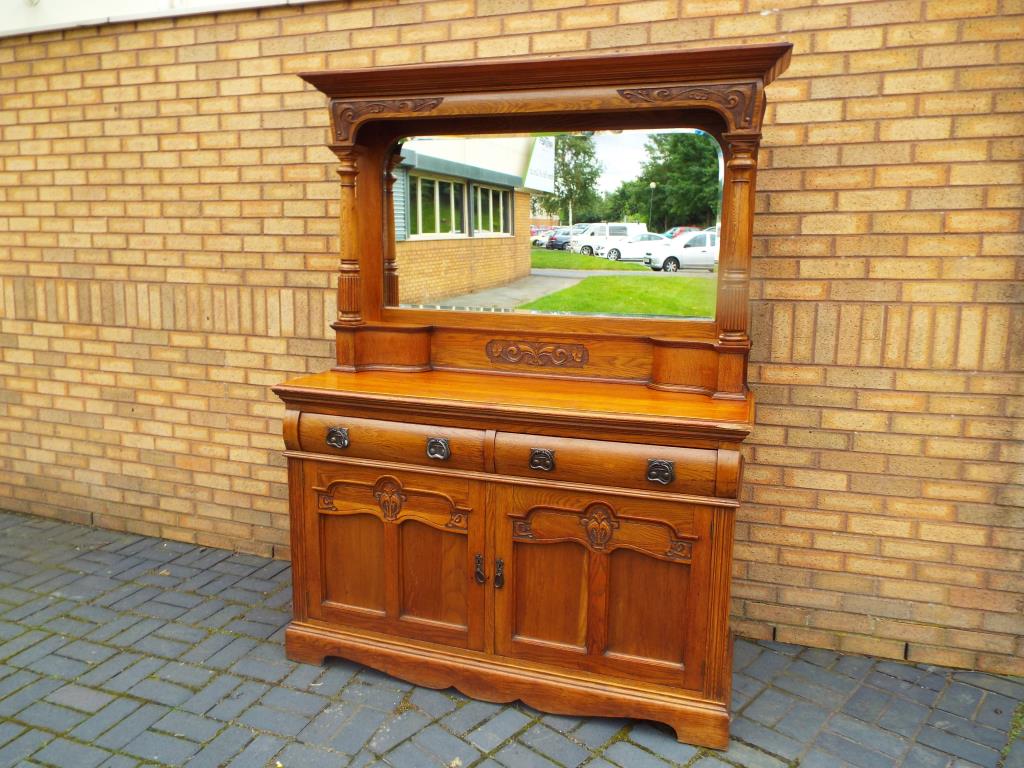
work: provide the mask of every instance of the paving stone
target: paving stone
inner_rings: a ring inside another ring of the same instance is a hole
[[[64,768],[96,768],[110,757],[110,753],[100,749],[59,738],[51,742],[41,750],[34,755],[35,759],[43,763]]]
[[[984,695],[984,690],[960,683],[954,682],[943,692],[936,703],[937,708],[968,719],[974,715]]]
[[[885,711],[878,719],[878,723],[881,727],[903,736],[910,736],[916,733],[920,726],[926,719],[930,711],[927,707],[894,696]]]
[[[521,742],[567,768],[576,768],[586,761],[592,754],[556,731],[544,725],[538,723],[531,727],[516,739]]]
[[[386,764],[395,768],[439,768],[443,765],[438,758],[412,741],[405,741],[384,758]]]
[[[62,646],[59,651],[60,655],[69,658],[84,662],[91,665],[97,664],[115,655],[116,651],[106,647],[82,640],[81,640]]]
[[[457,759],[461,761],[461,765],[466,766],[470,765],[479,758],[480,754],[475,748],[446,731],[437,725],[431,725],[414,736],[412,742],[447,764]]]
[[[150,678],[143,680],[127,691],[133,696],[151,701],[171,707],[179,706],[192,697],[193,693],[189,689],[166,682]]]
[[[430,719],[415,710],[407,710],[385,721],[371,738],[367,746],[375,753],[384,754],[419,731],[430,723]]]
[[[604,758],[624,768],[665,768],[671,764],[651,754],[628,742],[618,741],[611,745],[603,754]]]
[[[1011,746],[1009,752],[1003,765],[1003,768],[1024,768],[1024,738],[1019,733],[1016,740]]]
[[[106,706],[114,697],[100,691],[73,684],[68,684],[56,690],[46,697],[47,701],[60,705],[85,712],[94,713]]]
[[[181,765],[198,751],[198,746],[190,741],[149,731],[140,734],[123,748],[125,752],[149,761],[157,762],[162,765]]]
[[[928,717],[928,724],[937,729],[949,732],[957,736],[1000,750],[1006,744],[1006,734],[978,723],[954,716],[938,710],[933,710]]]
[[[692,764],[698,768],[732,768],[734,767],[714,757],[706,756]]]
[[[827,731],[819,734],[814,742],[815,746],[833,755],[858,768],[893,768],[897,763],[895,758],[876,751],[862,744]]]
[[[64,733],[69,731],[86,718],[85,714],[63,707],[54,705],[44,701],[38,701],[16,714],[16,718],[24,724],[59,733]]]
[[[874,722],[885,709],[892,699],[891,694],[868,686],[860,686],[842,706],[842,712],[867,722]]]
[[[39,679],[32,676],[33,682],[18,687],[16,691],[0,701],[0,718],[13,715],[37,701],[42,699],[63,685],[62,681],[54,680]],[[18,682],[22,682],[23,678],[19,678]]]
[[[731,739],[729,746],[726,750],[716,752],[720,757],[732,763],[748,768],[786,768],[788,761],[783,761],[762,751],[749,746],[735,739]]]
[[[81,741],[91,742],[125,718],[140,707],[141,703],[128,699],[116,699],[101,710],[75,728],[70,735]]]
[[[253,703],[259,699],[265,694],[269,687],[261,683],[246,682],[232,690],[224,699],[207,711],[209,716],[222,720],[232,720],[237,717]]]
[[[112,657],[83,675],[76,682],[88,686],[101,686],[140,660],[142,657],[136,654],[128,653],[121,653]]]
[[[327,744],[331,748],[349,755],[354,755],[364,748],[372,736],[388,718],[390,714],[364,707],[360,707],[355,710],[334,732]]]
[[[101,768],[135,768],[140,765],[139,761],[125,755],[113,755],[98,767]]]
[[[409,699],[410,703],[433,718],[437,718],[449,713],[458,705],[449,697],[440,692],[428,689],[415,689]]]
[[[775,725],[776,730],[801,742],[810,742],[821,728],[830,715],[829,711],[825,709],[812,704],[800,703],[793,708],[784,718]]]
[[[900,768],[945,768],[949,763],[951,757],[947,754],[941,753],[916,743],[908,752],[903,761]]]
[[[272,688],[263,698],[262,703],[269,707],[287,712],[294,713],[310,718],[316,715],[328,705],[329,701],[321,696],[279,688]]]
[[[349,761],[342,755],[319,748],[307,745],[291,743],[276,757],[281,764],[287,767],[294,766],[298,768],[338,768],[338,766],[347,765]]]
[[[630,722],[622,719],[602,718],[593,718],[584,722],[579,728],[572,732],[571,736],[576,740],[591,748],[596,748],[602,746],[622,731]]]
[[[733,721],[731,729],[732,735],[762,750],[791,760],[796,758],[803,750],[803,745],[797,741],[776,731],[767,728],[744,717],[739,717]]]
[[[25,727],[9,721],[7,722],[0,722],[0,746],[4,745],[13,739],[24,731]]]
[[[1004,732],[1009,731],[1015,708],[1019,703],[996,693],[987,692],[981,703],[976,719],[980,723]]]
[[[499,764],[508,768],[559,768],[555,764],[545,757],[534,752],[518,742],[512,742],[500,750],[494,757]]]
[[[856,743],[870,745],[871,749],[893,757],[898,757],[907,751],[908,745],[907,740],[879,728],[841,714],[836,714],[829,719],[827,729],[847,738]]]
[[[1024,701],[1024,678],[1011,679],[979,672],[963,671],[955,671],[953,675],[954,680],[975,686],[986,690],[995,692],[1017,701]]]
[[[204,714],[227,697],[242,683],[242,679],[229,675],[220,675],[212,680],[209,684],[181,705],[183,710],[196,714]]]
[[[795,697],[783,692],[773,689],[766,689],[751,702],[743,711],[744,716],[768,726],[773,726],[799,701]]]
[[[195,689],[199,689],[206,685],[215,672],[177,662],[171,662],[155,672],[155,676],[166,681]]]
[[[530,719],[515,709],[508,708],[502,711],[492,718],[484,722],[468,734],[469,741],[484,752],[489,752],[505,741],[529,723]]]
[[[491,717],[501,709],[498,705],[477,701],[470,701],[442,720],[445,726],[457,733],[466,733],[487,718]]]
[[[244,748],[253,738],[253,734],[250,730],[235,726],[229,726],[222,731],[199,752],[188,761],[185,768],[217,768],[224,765]]]
[[[152,729],[197,743],[204,743],[214,738],[224,725],[220,722],[179,711],[172,711],[153,725]]]
[[[102,735],[95,739],[95,744],[113,750],[119,750],[132,741],[169,712],[166,707],[153,704],[146,704],[127,716]],[[75,733],[71,733],[78,738],[83,738]]]
[[[260,705],[255,705],[238,717],[238,722],[252,728],[280,735],[295,736],[307,726],[308,722],[307,718],[297,715],[283,712]]]
[[[665,726],[653,725],[649,723],[640,723],[632,727],[627,736],[630,740],[668,761],[681,764],[686,762],[696,754],[697,748],[679,742],[672,731]]]
[[[24,732],[16,738],[10,741],[0,749],[0,765],[6,766],[14,764],[26,758],[52,739],[52,735],[33,729]]]

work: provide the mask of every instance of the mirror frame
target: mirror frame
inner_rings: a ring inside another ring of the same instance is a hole
[[[759,45],[578,58],[492,61],[300,74],[329,98],[331,149],[340,161],[341,223],[337,332],[337,369],[422,371],[435,368],[466,369],[645,383],[655,389],[692,392],[733,399],[746,398],[746,362],[749,349],[749,287],[756,170],[766,86],[788,66],[792,45],[785,42]],[[488,313],[399,307],[391,203],[392,170],[399,160],[398,141],[409,136],[698,127],[718,140],[724,156],[716,313],[713,319]],[[586,349],[588,342],[601,350],[592,368],[545,363],[565,355],[538,355],[535,350],[549,346]],[[532,345],[538,364],[520,368],[507,357],[489,355],[498,335],[516,337],[508,343]],[[617,342],[637,359],[618,376],[609,345]]]

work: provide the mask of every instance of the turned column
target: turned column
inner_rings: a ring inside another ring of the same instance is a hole
[[[340,215],[339,219],[340,257],[337,307],[338,311],[335,327],[360,325],[363,321],[361,307],[360,239],[357,212],[357,183],[363,151],[360,146],[333,146],[332,148],[339,160],[338,174],[340,181]]]
[[[718,278],[718,346],[721,352],[716,397],[728,399],[743,399],[745,389],[747,353],[749,349],[749,287],[751,266],[756,167],[759,134],[725,133],[723,137],[726,159],[723,195],[723,209]]]
[[[384,267],[384,306],[397,306],[399,302],[398,279],[396,256],[396,245],[393,189],[396,178],[393,171],[400,163],[402,159],[399,145],[389,157],[386,166],[384,176],[384,205],[383,209],[384,225],[383,259]]]

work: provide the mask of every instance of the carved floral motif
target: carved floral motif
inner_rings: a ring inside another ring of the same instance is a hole
[[[404,503],[408,499],[402,491],[402,484],[395,478],[386,476],[379,479],[374,486],[373,494],[378,503],[385,520],[394,521],[400,512]]]
[[[719,105],[731,114],[736,128],[749,128],[752,124],[756,87],[754,83],[737,85],[728,85],[677,86],[619,89],[620,96],[633,103],[656,104],[660,102],[693,101],[707,101]]]
[[[518,538],[533,538],[534,536],[532,530],[531,522],[528,518],[524,520],[513,520],[513,537]]]
[[[579,368],[585,366],[589,358],[588,350],[584,345],[540,342],[492,339],[486,344],[485,351],[490,361],[544,367],[556,367]]]
[[[681,540],[671,539],[669,547],[665,554],[669,558],[688,561],[692,560],[692,542]]]
[[[336,101],[331,104],[334,121],[336,141],[348,141],[351,137],[353,126],[363,117],[370,114],[392,113],[429,112],[438,107],[444,99],[439,97],[429,98],[374,100],[348,102]]]
[[[321,510],[336,511],[332,494],[322,491],[317,493],[317,507]]]
[[[615,516],[613,511],[608,505],[599,502],[590,505],[584,510],[584,514],[580,518],[580,523],[584,530],[593,549],[598,550],[603,550],[612,538],[614,530],[618,529],[619,523]]]

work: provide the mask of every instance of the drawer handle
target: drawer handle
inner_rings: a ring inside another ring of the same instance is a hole
[[[475,554],[474,561],[475,566],[474,571],[474,577],[476,582],[482,585],[486,582],[487,578],[483,568],[483,554]]]
[[[350,445],[348,430],[347,428],[335,426],[328,429],[325,440],[327,445],[337,449],[346,449]]]
[[[505,582],[504,567],[504,560],[500,558],[496,560],[496,567],[494,579],[494,584],[495,588],[500,589],[504,587]]]
[[[529,469],[549,472],[555,470],[555,455],[553,450],[535,448],[531,450],[529,460]]]
[[[673,461],[657,459],[649,459],[647,469],[647,480],[653,482],[665,485],[671,484],[675,480],[674,465]]]
[[[431,459],[442,461],[449,459],[451,455],[451,449],[447,438],[441,438],[433,437],[427,439],[426,446],[426,455]]]

